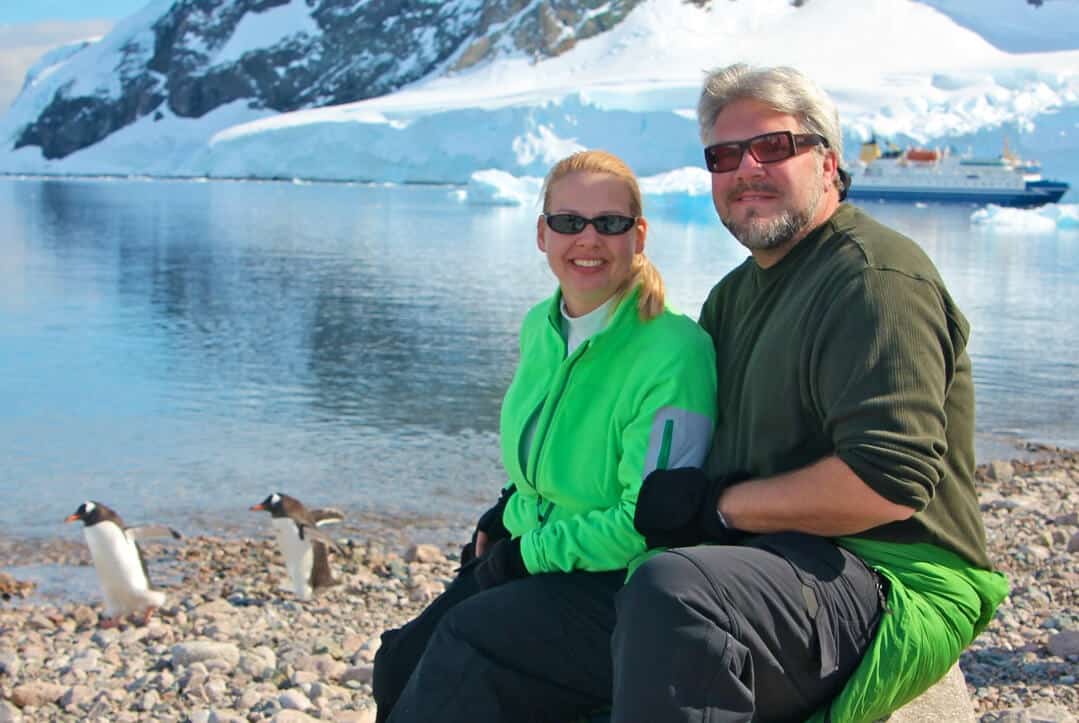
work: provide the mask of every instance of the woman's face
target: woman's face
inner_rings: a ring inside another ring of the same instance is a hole
[[[546,255],[551,269],[559,281],[566,308],[571,316],[577,317],[596,309],[609,299],[631,277],[631,267],[634,256],[643,252],[648,224],[642,216],[626,232],[615,235],[600,235],[593,224],[588,224],[578,233],[559,233],[549,227],[542,215],[537,222],[537,246]],[[612,174],[579,171],[568,174],[551,185],[547,215],[575,214],[589,219],[608,214],[632,217],[630,192],[625,182]]]

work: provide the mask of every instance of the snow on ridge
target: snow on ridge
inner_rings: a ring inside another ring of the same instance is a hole
[[[509,57],[456,74],[424,79],[386,96],[350,104],[278,114],[231,108],[195,122],[169,117],[156,124],[144,119],[61,161],[44,161],[34,147],[0,154],[0,171],[75,173],[109,172],[232,177],[301,177],[319,179],[467,183],[475,170],[495,169],[519,176],[541,176],[554,160],[582,147],[603,147],[622,156],[644,177],[700,164],[694,109],[705,69],[737,61],[796,64],[832,93],[840,108],[849,156],[870,135],[914,142],[940,142],[977,136],[997,148],[1006,129],[1012,148],[1021,153],[1033,145],[1049,168],[1050,155],[1077,159],[1066,180],[1079,182],[1079,50],[1017,54],[1005,52],[976,34],[976,23],[957,24],[948,13],[951,0],[863,0],[818,0],[796,9],[786,0],[721,3],[709,10],[679,0],[646,0],[609,32],[580,41],[570,52],[539,62],[521,56]],[[249,17],[266,23],[263,30],[237,30],[225,48],[237,54],[286,29],[270,19],[290,17],[289,32],[312,21],[302,0]],[[78,53],[47,80],[64,83],[82,68],[91,49]],[[0,137],[27,115],[23,107],[0,121]],[[172,151],[163,158],[146,150],[155,135]],[[1033,9],[1018,0],[1006,12],[1030,20]],[[159,13],[171,0],[155,0]],[[129,21],[125,38],[139,30]],[[115,31],[102,42],[116,46]]]
[[[320,28],[311,16],[311,10],[304,0],[291,0],[291,2],[260,12],[248,12],[241,19],[224,45],[215,55],[209,65],[229,64],[239,60],[248,51],[275,45],[290,37],[301,34],[316,35],[320,34]]]
[[[125,48],[139,48],[148,58],[154,47],[152,24],[171,7],[173,0],[151,0],[141,10],[121,21],[105,36],[71,54],[51,67],[48,73],[38,74],[33,92],[24,89],[14,101],[6,114],[0,116],[0,142],[11,149],[16,134],[24,127],[33,123],[61,89],[70,95],[116,94],[119,88],[117,60],[125,57],[121,50]],[[7,170],[2,154],[0,156],[0,170]],[[42,171],[52,165],[41,159]]]

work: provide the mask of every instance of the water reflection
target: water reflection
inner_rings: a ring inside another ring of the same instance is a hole
[[[274,489],[345,508],[358,519],[421,518],[452,526],[472,517],[502,481],[496,440],[498,405],[516,362],[518,324],[527,307],[552,291],[554,282],[534,242],[536,208],[475,208],[459,203],[446,188],[274,183],[0,180],[0,256],[5,282],[0,291],[0,396],[5,402],[0,418],[0,486],[12,504],[0,509],[0,523],[33,534],[56,534],[57,521],[87,496],[109,502],[131,521],[196,522],[203,529],[253,523],[243,511]],[[1031,238],[971,231],[965,207],[920,208],[879,204],[870,211],[918,240],[933,257],[972,323],[981,443],[1017,436],[1076,445],[1076,331],[1076,235]],[[710,287],[746,254],[717,223],[708,197],[654,203],[648,251],[666,277],[673,305],[695,316]]]

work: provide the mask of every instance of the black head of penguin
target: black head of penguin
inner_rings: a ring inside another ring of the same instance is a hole
[[[90,526],[106,521],[110,521],[122,528],[123,524],[116,512],[107,506],[99,502],[88,500],[79,505],[75,512],[65,518],[65,523],[68,523],[81,520],[85,526]]]
[[[285,494],[275,492],[266,497],[263,501],[249,508],[252,511],[269,511],[274,518],[297,516],[302,513],[304,509],[303,505],[297,499]]]

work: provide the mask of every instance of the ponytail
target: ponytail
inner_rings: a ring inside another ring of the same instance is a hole
[[[631,268],[632,274],[629,280],[616,295],[618,303],[612,305],[612,309],[617,307],[628,293],[635,287],[640,287],[637,303],[639,318],[643,321],[649,321],[663,313],[665,302],[665,286],[659,271],[644,254],[635,254]]]

